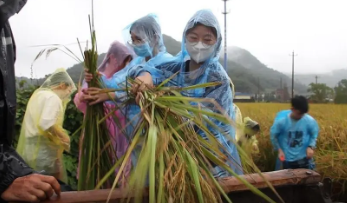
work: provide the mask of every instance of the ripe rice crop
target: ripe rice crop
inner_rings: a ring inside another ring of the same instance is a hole
[[[347,178],[347,105],[323,104],[310,104],[309,114],[316,119],[320,127],[320,131],[317,143],[317,148],[314,156],[316,164],[316,170],[324,177],[329,177],[337,183],[344,185]],[[261,171],[273,171],[275,167],[275,160],[277,155],[273,152],[270,140],[270,129],[276,114],[278,111],[290,108],[290,104],[274,103],[239,103],[237,104],[241,111],[243,117],[248,116],[260,123],[261,128],[261,132],[258,136],[259,154],[253,156],[254,161]],[[346,190],[341,187],[338,192],[342,192]]]

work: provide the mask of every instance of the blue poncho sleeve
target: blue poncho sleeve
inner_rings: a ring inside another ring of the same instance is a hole
[[[206,91],[203,97],[207,99],[209,98],[214,100],[219,106],[212,104],[214,103],[206,102],[203,103],[204,107],[216,113],[221,113],[226,114],[229,118],[233,118],[233,96],[231,88],[229,79],[225,76],[216,72],[212,71],[209,73],[208,82],[221,82],[221,85],[206,88]],[[238,154],[237,148],[234,143],[235,139],[235,130],[230,123],[225,123],[219,120],[213,118],[209,118],[210,122],[211,120],[215,126],[209,125],[207,124],[208,129],[214,136],[223,146],[222,150],[229,158],[228,165],[238,174],[243,174],[241,166],[240,158]],[[222,177],[228,175],[226,171],[222,170],[220,167],[216,167],[214,175],[216,177]],[[206,134],[202,130],[198,130],[198,132],[202,138],[207,139]],[[219,128],[215,128],[216,125]]]
[[[283,126],[284,118],[278,120],[276,120],[270,129],[270,136],[271,142],[275,150],[281,149],[280,148],[280,147],[278,139],[281,134],[283,130]]]
[[[230,117],[232,117],[233,111],[232,107],[233,99],[229,81],[225,79],[223,81],[222,77],[219,82],[223,83],[222,84],[217,86],[206,88],[206,90],[204,98],[208,99],[209,98],[214,100],[219,106],[215,105],[212,103],[205,102],[203,103],[204,107],[208,108],[209,109],[216,113],[224,113],[226,114]],[[230,124],[226,124],[220,121],[215,119],[210,119],[219,127],[225,132],[229,132],[232,128]],[[208,130],[215,131],[216,131],[215,128],[211,128]],[[220,132],[215,132],[215,134],[220,134]],[[226,112],[222,112],[219,110],[222,110]]]
[[[310,121],[310,122],[308,126],[308,133],[310,137],[309,141],[309,145],[307,146],[316,147],[316,141],[318,137],[319,132],[319,128],[318,124],[315,119],[314,120],[311,116]]]

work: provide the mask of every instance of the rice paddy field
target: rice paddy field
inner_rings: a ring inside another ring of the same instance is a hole
[[[334,187],[334,194],[340,196],[344,196],[347,191],[345,182],[347,178],[347,105],[323,104],[310,104],[310,109],[309,114],[315,118],[319,124],[320,130],[319,137],[317,143],[317,148],[315,152],[316,170],[324,177],[330,177],[335,182]],[[273,152],[270,140],[269,132],[275,116],[278,111],[290,108],[290,104],[278,103],[236,103],[241,110],[243,118],[244,117],[248,116],[259,123],[261,127],[261,132],[257,138],[259,142],[259,154],[253,154],[253,160],[261,171],[270,171],[274,170],[275,164],[276,153]]]

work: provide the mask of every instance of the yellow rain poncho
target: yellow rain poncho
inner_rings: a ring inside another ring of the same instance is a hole
[[[76,87],[65,69],[57,69],[34,93],[29,100],[24,118],[17,148],[17,152],[21,155],[28,165],[37,171],[41,171],[43,170],[48,174],[54,176],[62,181],[66,181],[66,173],[63,164],[62,156],[64,150],[69,151],[70,147],[70,140],[68,135],[62,126],[63,124],[65,108],[70,99],[71,94],[76,90]]]
[[[253,152],[258,152],[257,140],[255,136],[255,135],[258,131],[254,129],[255,127],[259,126],[259,124],[248,117],[243,118],[242,120],[242,115],[240,110],[237,105],[233,104],[234,105],[235,121],[237,125],[236,132],[236,140],[241,146],[246,147],[244,150],[250,151],[251,148]]]
[[[241,148],[246,153],[248,158],[244,157],[245,156],[240,156],[243,169],[246,174],[248,173],[252,173],[253,172],[252,168],[249,164],[252,162],[246,161],[252,159],[252,154],[255,154],[259,152],[258,146],[258,142],[255,135],[260,129],[259,128],[259,124],[248,117],[243,118],[242,120],[242,115],[240,109],[234,104],[235,121],[237,125],[236,132],[236,140]]]
[[[239,141],[243,134],[243,126],[242,115],[240,110],[236,104],[233,104],[234,113],[235,117],[236,127],[236,136],[235,134],[236,141]]]

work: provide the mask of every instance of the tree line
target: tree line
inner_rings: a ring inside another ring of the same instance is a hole
[[[311,101],[317,103],[324,103],[329,101],[329,99],[333,100],[335,104],[347,104],[347,79],[343,79],[333,88],[332,88],[328,86],[324,83],[311,83],[307,91],[313,94],[310,98]]]

